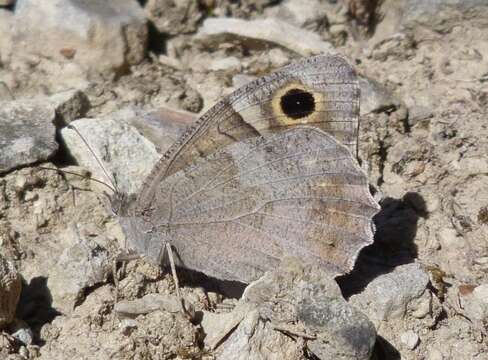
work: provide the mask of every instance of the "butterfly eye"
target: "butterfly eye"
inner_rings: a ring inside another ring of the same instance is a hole
[[[315,100],[313,94],[309,92],[302,89],[296,88],[292,88],[283,95],[280,100],[280,106],[284,114],[291,118],[296,120],[302,118],[307,117],[315,111]]]

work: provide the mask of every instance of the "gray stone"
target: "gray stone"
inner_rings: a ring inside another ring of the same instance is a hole
[[[420,341],[419,337],[414,331],[410,330],[408,330],[400,335],[400,341],[410,350],[412,350],[416,348]]]
[[[301,356],[301,348],[298,341],[289,342],[290,337],[305,339],[308,350],[320,359],[369,359],[375,342],[376,333],[372,324],[364,315],[350,305],[343,299],[339,288],[333,279],[329,277],[318,267],[302,265],[297,259],[287,259],[277,271],[267,273],[260,279],[252,283],[246,288],[241,301],[253,306],[236,329],[216,351],[218,359],[295,359]]]
[[[90,106],[88,98],[81,90],[68,90],[51,95],[47,100],[55,109],[56,117],[56,122],[59,127],[64,126],[76,119],[83,117],[88,111]]]
[[[83,235],[84,229],[74,225],[63,233],[58,235],[63,239],[65,248],[59,257],[55,265],[49,269],[48,284],[53,300],[53,307],[60,310],[64,313],[70,313],[79,301],[83,298],[85,289],[105,281],[112,269],[112,261],[107,250],[99,242],[104,239],[99,239],[95,236],[87,236]]]
[[[55,140],[55,127],[53,123],[55,117],[55,113],[53,109],[45,103],[38,101],[20,101],[6,102],[0,103],[0,147],[2,150],[0,153],[0,173],[5,172],[18,167],[40,161],[46,160],[54,154],[58,148],[58,144]]]
[[[0,255],[0,329],[11,323],[14,318],[17,305],[20,295],[22,285],[21,282],[21,278],[19,274],[12,263]]]
[[[285,22],[273,18],[253,20],[244,20],[233,18],[207,18],[197,33],[197,39],[205,43],[218,44],[228,41],[233,41],[238,40],[250,47],[256,46],[261,48],[265,43],[270,43],[281,46],[303,56],[307,56],[315,54],[326,53],[331,54],[336,52],[332,45],[322,40],[318,34],[305,30]]]
[[[36,55],[62,61],[74,61],[89,70],[100,72],[124,71],[128,66],[141,62],[145,56],[147,39],[147,27],[144,12],[136,0],[96,0],[92,1],[76,0],[46,0],[41,2],[33,0],[17,0],[15,12],[16,21],[13,31],[14,54],[22,56],[27,52]]]
[[[142,184],[143,179],[147,176],[161,156],[154,144],[140,133],[134,126],[130,125],[131,120],[139,116],[136,110],[127,108],[102,118],[84,119],[75,120],[70,124],[77,129],[85,139],[106,168],[112,178],[108,179],[94,156],[77,133],[68,127],[61,130],[61,136],[70,153],[80,165],[92,171],[93,177],[109,183],[115,182],[120,190],[129,194],[135,194]]]
[[[349,303],[365,312],[372,321],[376,324],[382,321],[387,321],[401,318],[408,312],[410,303],[417,299],[421,298],[424,293],[429,282],[429,277],[419,264],[414,263],[397,267],[393,272],[379,276],[370,283],[362,293],[351,296]]]

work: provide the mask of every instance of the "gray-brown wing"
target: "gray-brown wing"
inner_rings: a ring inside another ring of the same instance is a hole
[[[330,134],[350,149],[356,155],[359,108],[359,89],[355,73],[349,64],[340,56],[316,56],[299,61],[267,76],[258,79],[239,89],[215,105],[169,149],[146,179],[138,198],[136,206],[139,213],[143,213],[162,200],[156,192],[161,180],[179,171],[197,160],[210,154],[227,145],[256,136],[263,136],[298,125],[307,125],[319,128]]]
[[[379,209],[369,192],[366,177],[346,147],[321,130],[309,127],[296,127],[290,130],[263,137],[258,137],[230,145],[170,176],[159,183],[160,199],[165,199],[152,211],[150,221],[153,229],[150,244],[144,244],[145,249],[158,249],[166,240],[171,242],[184,266],[218,278],[246,282],[257,279],[264,271],[274,268],[286,254],[297,256],[304,260],[321,264],[333,274],[342,274],[351,269],[359,250],[373,241],[372,217]]]

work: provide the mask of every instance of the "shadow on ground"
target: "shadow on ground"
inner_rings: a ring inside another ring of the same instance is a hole
[[[378,335],[376,341],[371,359],[374,360],[400,360],[401,356],[399,352],[395,349],[395,347],[382,337]]]
[[[29,284],[23,281],[22,291],[16,313],[16,317],[25,321],[31,328],[34,334],[34,342],[38,345],[44,345],[40,335],[40,331],[45,324],[52,322],[53,319],[60,314],[57,310],[52,307],[52,297],[50,291],[47,286],[47,277],[36,277],[31,280]]]
[[[336,279],[346,299],[355,294],[359,293],[374,279],[380,275],[389,273],[397,266],[413,262],[417,255],[417,248],[414,242],[419,219],[427,217],[425,201],[419,193],[409,192],[402,199],[386,198],[380,202],[381,209],[374,219],[376,230],[373,244],[363,249],[359,255],[354,269],[349,274],[341,276]]]

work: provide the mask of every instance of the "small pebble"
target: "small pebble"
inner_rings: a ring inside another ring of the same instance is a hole
[[[400,339],[403,344],[410,350],[413,350],[418,344],[420,340],[418,335],[413,331],[412,330],[408,330],[400,335]]]

